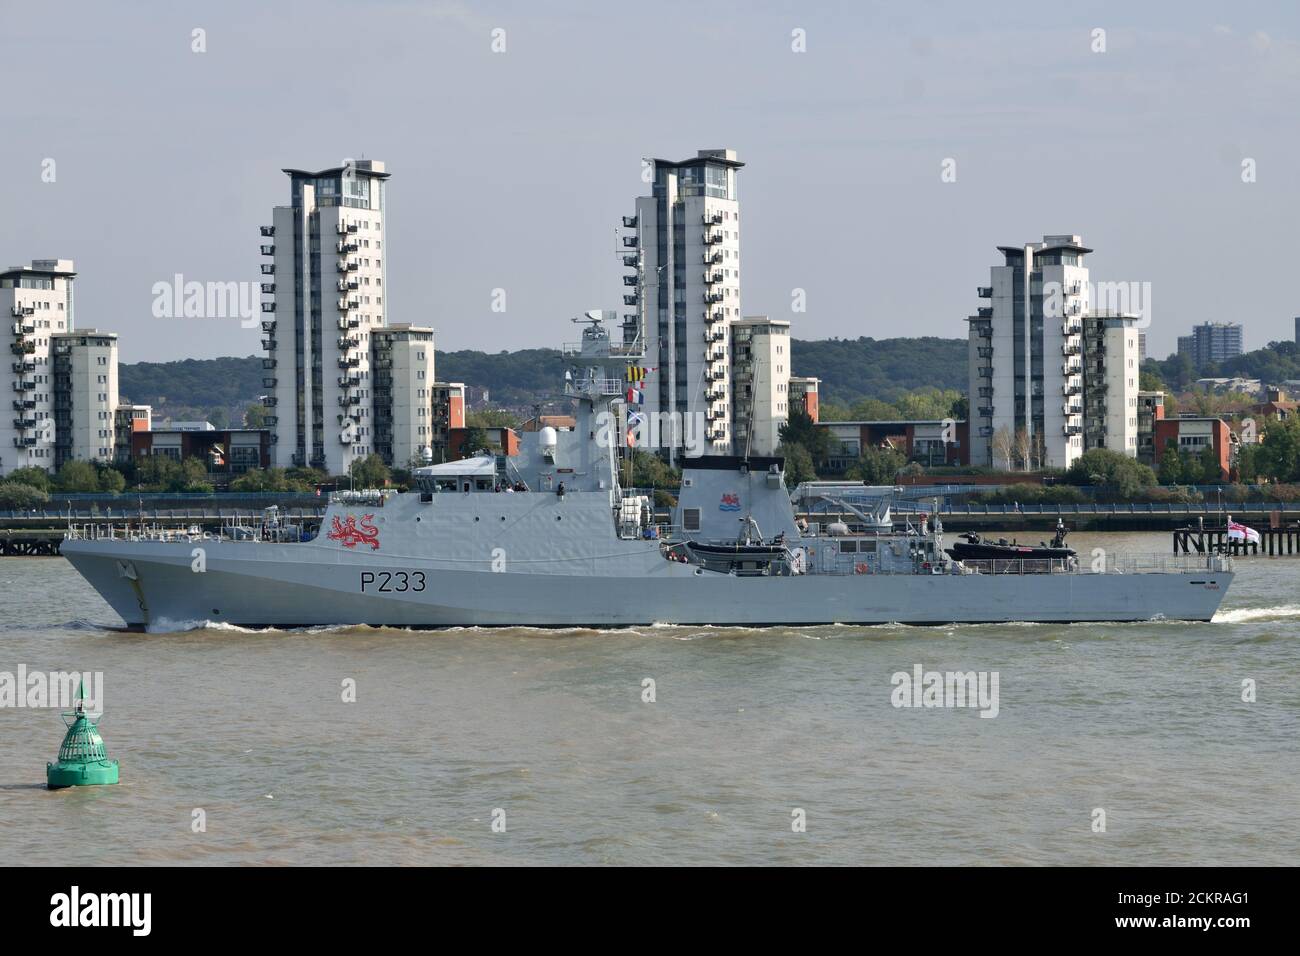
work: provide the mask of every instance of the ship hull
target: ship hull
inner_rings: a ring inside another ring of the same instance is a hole
[[[378,555],[333,551],[324,562],[320,549],[309,546],[228,543],[206,547],[202,570],[197,570],[192,546],[180,543],[68,540],[62,552],[130,627],[165,630],[216,622],[252,627],[355,625],[430,628],[465,626],[612,627],[661,623],[699,625],[924,624],[1030,622],[1120,622],[1158,619],[1208,621],[1214,616],[1233,578],[1232,572],[1204,570],[1156,574],[799,575],[786,577],[745,577],[710,572],[656,558],[642,573],[601,574],[597,567],[575,573],[466,570],[410,558],[397,563]]]

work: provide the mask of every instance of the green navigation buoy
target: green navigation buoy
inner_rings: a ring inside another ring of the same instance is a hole
[[[54,789],[76,786],[109,785],[119,783],[119,761],[108,759],[105,746],[97,727],[98,722],[85,713],[84,682],[80,685],[75,711],[62,713],[67,730],[59,751],[57,763],[47,763],[47,788]]]

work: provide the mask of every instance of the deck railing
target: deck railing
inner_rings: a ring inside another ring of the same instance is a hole
[[[984,574],[1054,574],[1066,573],[1081,574],[1093,573],[1122,574],[1210,572],[1232,570],[1233,565],[1231,557],[1219,555],[1171,555],[1159,553],[1112,553],[1103,551],[1091,557],[1086,554],[1074,559],[991,559],[965,560],[960,563],[969,572]]]

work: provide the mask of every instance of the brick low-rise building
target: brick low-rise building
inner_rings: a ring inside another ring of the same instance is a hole
[[[179,427],[166,427],[155,430],[133,432],[130,437],[132,458],[137,461],[152,456],[165,456],[177,461],[194,458],[204,461],[210,474],[234,476],[255,468],[271,467],[270,432],[264,429],[216,429],[209,426],[205,428]]]
[[[967,420],[944,420],[890,421],[835,421],[819,422],[817,427],[826,430],[832,439],[832,453],[826,461],[817,465],[832,473],[842,472],[855,463],[866,448],[889,448],[899,452],[908,460],[927,465],[963,466],[969,464],[969,441]]]
[[[1232,461],[1232,433],[1227,423],[1216,417],[1189,416],[1155,420],[1154,425],[1153,444],[1154,466],[1157,470],[1169,448],[1176,446],[1182,459],[1199,458],[1207,447],[1213,448],[1220,472],[1217,479],[1211,476],[1205,476],[1206,480],[1221,480],[1229,477]]]

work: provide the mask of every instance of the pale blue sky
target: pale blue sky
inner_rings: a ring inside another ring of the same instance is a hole
[[[255,353],[259,336],[234,320],[154,319],[151,286],[178,272],[198,281],[259,280],[258,228],[288,196],[283,167],[319,168],[364,155],[389,164],[388,319],[435,325],[440,349],[552,346],[572,335],[566,319],[587,307],[617,308],[622,292],[613,228],[641,191],[641,156],[688,157],[698,148],[733,147],[741,156],[743,310],[792,318],[796,337],[920,334],[961,336],[999,246],[1072,231],[1094,249],[1092,278],[1153,283],[1152,352],[1164,354],[1187,325],[1208,319],[1244,321],[1248,348],[1291,335],[1300,303],[1291,267],[1299,186],[1300,39],[1294,3],[888,4],[828,3],[316,3],[6,3],[0,61],[8,122],[0,157],[0,265],[58,256],[78,262],[78,324],[119,331],[124,361]],[[806,289],[808,312],[789,313],[793,288]],[[943,158],[957,159],[957,183],[939,181]],[[207,53],[190,52],[192,28],[207,30]],[[1257,161],[1258,182],[1241,183],[1242,158]],[[492,289],[507,290],[507,313],[491,312]],[[1091,52],[1092,29],[1106,29],[1107,52]],[[807,53],[791,52],[793,29],[806,30]],[[492,29],[505,29],[507,52],[491,52]],[[43,159],[56,160],[57,181],[41,182]]]

